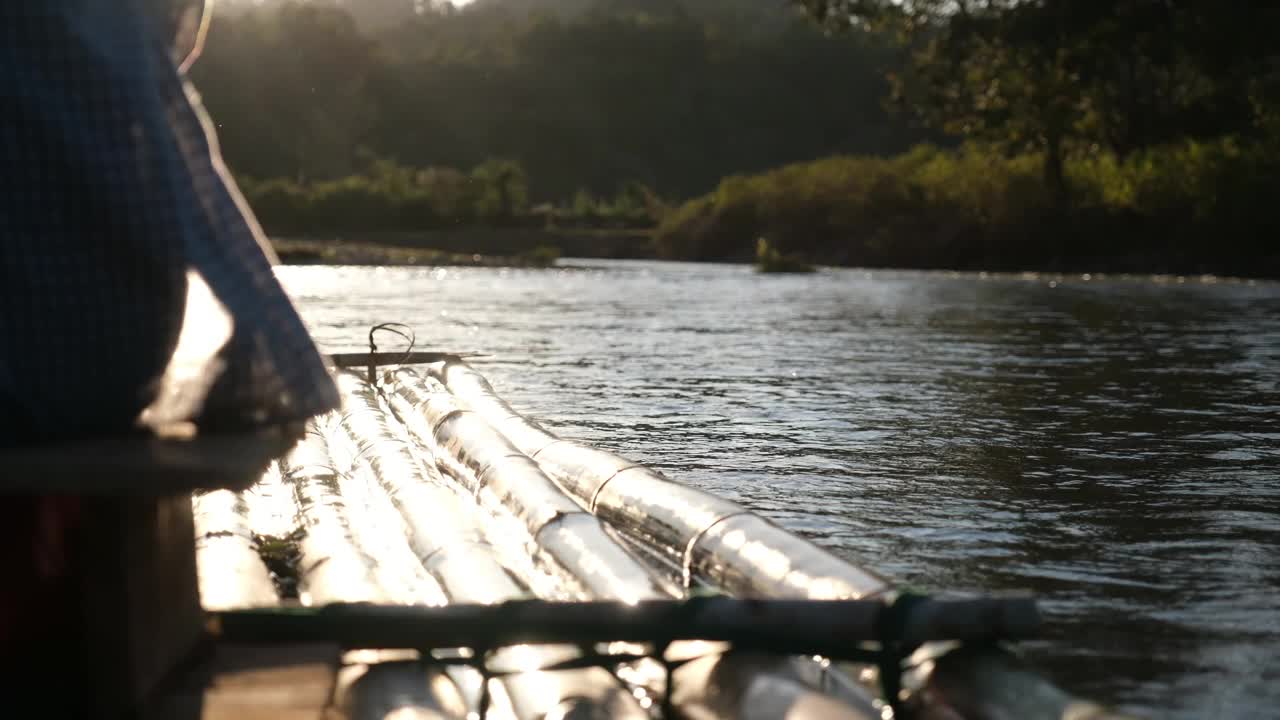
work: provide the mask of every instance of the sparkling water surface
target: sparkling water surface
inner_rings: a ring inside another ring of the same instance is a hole
[[[399,321],[415,329],[419,349],[483,353],[471,361],[508,401],[558,434],[590,442],[656,467],[680,481],[737,501],[847,558],[919,590],[970,592],[1028,590],[1038,595],[1049,627],[1045,641],[1029,646],[1032,661],[1068,689],[1152,718],[1280,718],[1280,284],[1195,278],[1066,277],[843,270],[824,270],[815,275],[758,275],[746,266],[565,260],[555,269],[281,267],[278,272],[325,351],[364,350],[370,325]],[[380,350],[403,348],[396,336],[379,333]]]

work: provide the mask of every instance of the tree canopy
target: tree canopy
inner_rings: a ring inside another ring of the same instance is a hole
[[[407,166],[473,168],[496,156],[518,163],[527,172],[532,202],[565,200],[581,190],[610,196],[628,183],[639,183],[670,199],[703,192],[724,176],[837,153],[891,154],[905,150],[926,134],[890,117],[883,103],[889,89],[886,73],[898,64],[901,52],[869,33],[827,38],[782,2],[646,0],[482,0],[458,10],[388,0],[311,2],[233,3],[215,17],[202,59],[193,67],[194,80],[218,126],[227,162],[237,173],[259,179],[325,180],[364,170],[371,158],[389,159]]]
[[[911,58],[893,78],[895,100],[930,126],[958,135],[1003,143],[1013,149],[1044,152],[1046,180],[1059,191],[1063,190],[1062,157],[1070,143],[1103,147],[1122,156],[1179,139],[1205,139],[1234,134],[1256,134],[1275,118],[1280,9],[1273,3],[1225,3],[1213,0],[794,0],[828,29],[839,31],[879,30],[910,50]]]
[[[1233,4],[1193,0],[478,0],[460,9],[440,0],[241,0],[218,14],[193,78],[218,126],[225,156],[267,226],[286,233],[414,232],[462,225],[639,228],[661,220],[656,245],[668,257],[723,259],[749,256],[762,235],[775,247],[827,262],[907,266],[1188,268],[1202,270],[1280,267],[1275,251],[1274,179],[1280,171],[1280,10],[1274,3]]]

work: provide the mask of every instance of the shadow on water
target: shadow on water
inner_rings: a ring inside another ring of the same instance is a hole
[[[483,350],[493,361],[476,365],[514,405],[562,434],[593,442],[664,470],[679,480],[736,500],[836,551],[913,586],[940,591],[1030,590],[1042,599],[1051,634],[1030,650],[1033,659],[1068,687],[1140,713],[1165,717],[1267,717],[1280,700],[1280,286],[1114,280],[1086,282],[913,273],[826,272],[804,278],[755,276],[736,267],[621,263],[567,275],[470,270],[385,272],[371,283],[371,269],[290,269],[285,282],[309,293],[301,309],[328,349],[351,349],[355,329],[388,320],[407,322],[439,349]]]

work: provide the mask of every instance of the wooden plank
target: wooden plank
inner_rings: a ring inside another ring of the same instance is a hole
[[[201,489],[245,489],[255,483],[272,461],[286,454],[303,434],[300,426],[274,428],[255,433],[233,434],[209,434],[185,437],[142,434],[0,449],[0,494],[50,494],[65,493],[81,495],[164,495]]]
[[[196,648],[204,630],[204,617],[198,594],[191,499],[184,493],[167,497],[93,498],[86,502],[79,551],[81,566],[79,597],[85,679],[79,684],[98,717],[115,717],[136,709],[188,654]]]
[[[209,655],[173,679],[171,686],[155,696],[140,715],[142,720],[320,720],[331,710],[341,655],[341,649],[331,644],[241,647],[219,643]]]

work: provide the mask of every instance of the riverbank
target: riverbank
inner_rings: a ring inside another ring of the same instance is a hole
[[[597,259],[656,259],[656,254],[650,233],[642,230],[551,230],[528,228],[493,228],[473,227],[419,232],[371,232],[344,236],[272,237],[271,242],[282,263],[292,265],[474,266],[487,267],[546,267],[554,264],[559,257],[567,256]]]
[[[562,254],[555,248],[545,246],[523,254],[511,255],[452,252],[417,245],[400,246],[378,243],[332,239],[272,238],[271,242],[282,265],[328,265],[407,267],[423,266],[544,268],[556,265],[561,257],[624,260],[681,260],[655,257],[653,253],[595,256],[579,253]],[[1280,268],[1272,268],[1271,273],[1247,272],[1219,273],[1163,271],[1149,269],[1155,265],[1134,260],[1121,268],[1113,261],[1092,263],[1077,261],[1078,268],[997,269],[936,267],[854,266],[826,263],[805,266],[805,273],[834,269],[852,269],[936,273],[941,277],[956,278],[971,274],[984,278],[1010,278],[1058,283],[1064,282],[1118,280],[1173,284],[1252,283],[1280,279]],[[726,259],[708,258],[689,261],[713,264],[734,264],[768,273],[769,269],[761,269],[758,259],[735,257]]]
[[[558,227],[549,219],[523,218],[512,224],[461,224],[420,230],[349,231],[336,224],[332,235],[298,232],[305,241],[284,242],[285,261],[360,264],[546,265],[549,258],[642,259],[752,263],[760,240],[800,265],[916,270],[1233,276],[1280,279],[1279,215],[1273,213],[1271,179],[1280,173],[1280,140],[1225,141],[1171,146],[1122,159],[1103,153],[1071,157],[1065,169],[1069,187],[1065,196],[1051,194],[1040,175],[1041,159],[1034,155],[1007,156],[976,145],[957,150],[923,147],[896,157],[839,156],[726,179],[713,192],[664,213],[657,228]]]
[[[546,267],[554,264],[559,255],[553,251],[539,254],[501,256],[475,253],[459,253],[424,247],[399,247],[375,243],[333,240],[274,238],[270,241],[281,263],[287,265],[417,266],[529,267]]]
[[[1169,146],[1121,159],[1103,152],[1072,157],[1065,168],[1069,187],[1065,196],[1055,196],[1042,180],[1042,159],[1034,154],[1011,156],[978,145],[952,151],[925,146],[896,157],[839,156],[725,179],[715,190],[668,213],[654,235],[658,253],[665,259],[751,262],[759,237],[781,252],[818,265],[935,270],[1199,275],[1206,274],[1280,278],[1280,251],[1274,243],[1280,224],[1272,202],[1272,180],[1280,170],[1278,142],[1225,140]]]

